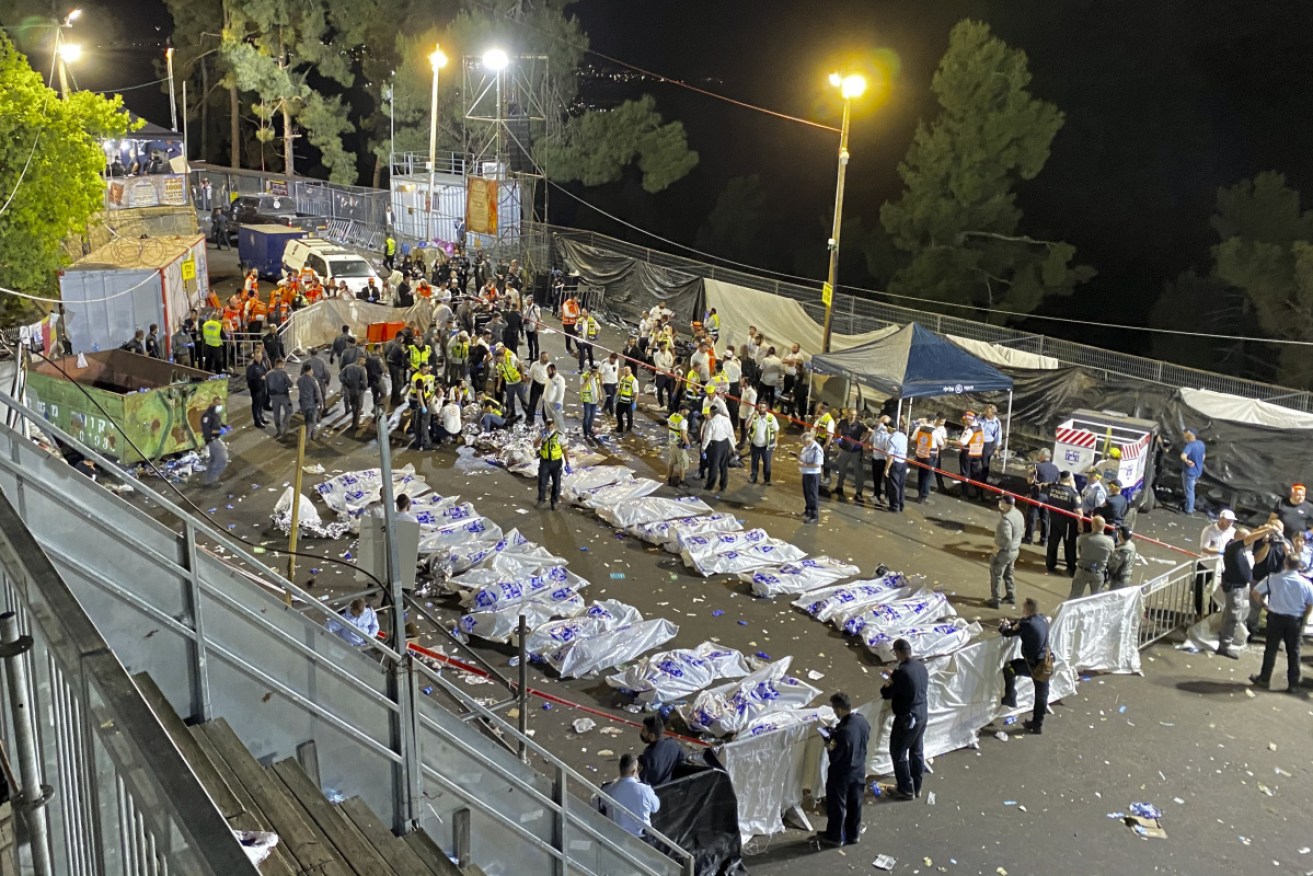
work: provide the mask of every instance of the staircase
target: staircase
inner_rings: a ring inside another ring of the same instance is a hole
[[[476,867],[461,869],[451,862],[422,830],[397,838],[358,797],[331,804],[298,760],[287,758],[267,766],[259,764],[223,718],[189,727],[181,720],[149,675],[140,672],[132,679],[233,830],[269,831],[279,835],[279,843],[259,871],[272,876],[482,876]]]

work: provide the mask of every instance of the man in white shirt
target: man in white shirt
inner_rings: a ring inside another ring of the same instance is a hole
[[[532,296],[526,296],[522,314],[527,350],[527,356],[531,359],[538,359],[540,351],[538,334],[542,318],[541,307],[535,302]]]
[[[899,426],[888,437],[886,446],[888,458],[886,472],[888,507],[891,512],[900,513],[904,510],[905,488],[907,469],[908,437],[905,426]]]
[[[882,415],[872,430],[868,440],[871,445],[872,498],[878,504],[884,501],[884,492],[888,462],[888,452],[891,433],[891,418],[886,415]]]
[[[651,827],[651,815],[660,810],[660,801],[652,787],[638,780],[638,761],[630,752],[621,756],[619,768],[620,778],[603,786],[602,790],[608,799],[599,799],[598,808],[627,832],[640,837]],[[616,807],[610,803],[618,804],[623,810]]]
[[[549,354],[545,352],[540,352],[538,357],[528,369],[530,385],[527,421],[532,424],[537,414],[539,401],[542,400],[548,381],[548,369],[551,364]],[[549,414],[544,408],[543,413],[543,421],[545,425]]]
[[[665,405],[672,414],[676,405],[676,395],[673,388],[673,372],[675,365],[675,358],[667,342],[659,343],[652,357],[656,373],[655,381],[657,401],[658,405]]]
[[[700,342],[697,349],[690,357],[690,368],[696,370],[699,380],[704,384],[711,380],[710,359],[706,342]]]
[[[773,346],[767,348],[766,353],[760,364],[760,400],[770,405],[775,405],[783,377],[784,368],[783,363]]]
[[[331,619],[327,625],[328,629],[356,647],[364,646],[368,640],[376,640],[379,630],[379,624],[375,610],[361,598],[356,598],[341,614],[342,620]]]
[[[719,479],[719,491],[723,492],[727,487],[729,458],[732,452],[734,434],[732,425],[723,407],[713,407],[710,418],[702,429],[702,448],[706,456],[707,479],[704,485],[705,490],[711,491]]]
[[[771,485],[771,466],[773,454],[777,446],[778,430],[778,421],[765,404],[758,404],[748,417],[746,427],[751,456],[750,483],[757,483],[759,464],[763,471],[765,485]]]
[[[458,400],[460,394],[454,389],[447,394],[447,398],[440,411],[440,424],[436,442],[439,446],[448,439],[458,442],[462,426],[462,410]]]
[[[1220,579],[1223,551],[1236,534],[1235,525],[1236,516],[1231,509],[1223,509],[1216,520],[1203,528],[1200,538],[1200,553],[1203,557],[1196,563],[1195,586],[1195,598],[1197,610],[1202,616],[1216,584]]]
[[[746,410],[754,410],[757,406],[758,392],[747,375],[743,375],[738,382],[737,388],[741,409]],[[746,443],[747,437],[746,418],[740,421],[739,444]]]
[[[782,358],[783,374],[781,389],[782,394],[788,395],[792,392],[799,373],[799,367],[803,359],[799,344],[794,343]]]
[[[548,378],[543,397],[544,409],[543,415],[545,424],[549,415],[555,423],[558,430],[563,431],[565,427],[563,408],[566,387],[565,377],[559,373],[553,363],[546,367]]]
[[[618,354],[613,352],[601,364],[599,370],[604,394],[603,411],[608,414],[615,416],[615,398],[618,385],[620,364]]]

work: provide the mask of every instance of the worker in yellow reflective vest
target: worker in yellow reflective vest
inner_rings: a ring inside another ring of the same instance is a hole
[[[546,500],[549,480],[551,485],[550,501],[552,510],[557,510],[560,497],[562,467],[567,472],[571,471],[568,452],[554,420],[548,422],[535,443],[535,451],[538,458],[537,489],[538,489],[536,507],[541,508]]]
[[[579,397],[583,410],[582,434],[586,440],[595,440],[593,429],[598,406],[603,390],[599,367],[595,362],[582,375]]]
[[[616,393],[615,415],[617,422],[617,432],[621,434],[633,430],[633,414],[636,404],[639,391],[639,385],[637,377],[633,375],[631,367],[625,365],[621,370]]]

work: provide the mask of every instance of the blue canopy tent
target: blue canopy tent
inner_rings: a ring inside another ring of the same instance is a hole
[[[871,342],[842,350],[815,356],[811,361],[812,374],[844,377],[849,383],[848,395],[853,384],[866,387],[898,400],[898,418],[901,419],[902,399],[909,399],[909,412],[912,398],[1004,391],[1008,392],[1008,410],[1004,436],[1003,459],[1007,458],[1014,379],[949,341],[913,322],[897,331]]]

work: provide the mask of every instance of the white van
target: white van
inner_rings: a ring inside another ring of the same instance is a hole
[[[374,278],[377,285],[381,286],[381,282],[371,264],[359,254],[327,240],[312,238],[305,238],[289,241],[282,256],[284,269],[295,274],[308,265],[323,281],[344,281],[354,294],[366,287],[370,278]]]

